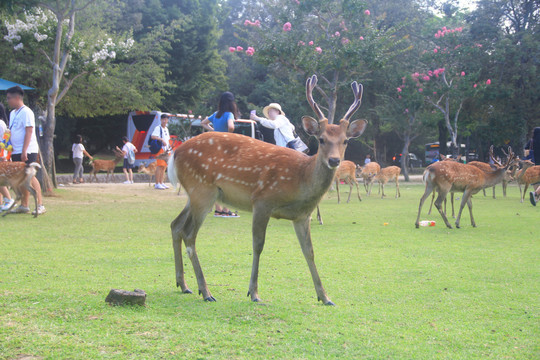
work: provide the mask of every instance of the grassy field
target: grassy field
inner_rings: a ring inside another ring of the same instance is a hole
[[[241,213],[239,220],[208,217],[198,237],[198,252],[209,287],[218,303],[204,303],[199,295],[184,295],[176,288],[169,224],[187,201],[172,191],[158,192],[145,185],[85,185],[59,189],[56,197],[44,199],[49,213],[36,219],[26,215],[11,215],[0,219],[0,358],[87,359],[207,358],[244,359],[382,358],[399,359],[526,359],[539,358],[540,250],[539,229],[540,209],[519,202],[517,187],[509,187],[509,197],[495,200],[476,195],[473,202],[478,228],[472,228],[466,211],[460,229],[447,230],[438,214],[421,217],[438,221],[435,227],[414,229],[414,221],[423,186],[402,184],[402,199],[367,197],[360,204],[354,197],[350,204],[338,204],[333,192],[321,204],[325,225],[312,224],[316,261],[325,289],[337,307],[326,307],[317,302],[311,278],[290,222],[271,220],[261,261],[259,291],[264,303],[252,303],[246,296],[251,267],[250,213]],[[110,307],[103,301],[111,288],[144,289],[148,294],[146,307]],[[196,283],[190,261],[184,253],[187,284],[196,292]],[[387,194],[393,194],[393,186],[388,186]]]

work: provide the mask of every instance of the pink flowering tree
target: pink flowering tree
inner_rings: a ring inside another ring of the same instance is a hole
[[[480,60],[486,56],[481,44],[471,43],[462,27],[449,28],[443,27],[433,34],[433,41],[430,48],[423,51],[422,60],[425,67],[423,71],[419,71],[412,74],[412,78],[416,84],[416,89],[424,94],[426,102],[433,107],[443,115],[445,124],[450,136],[451,145],[455,154],[459,151],[458,140],[459,120],[466,103],[479,96],[481,92],[491,85],[491,80],[482,73]]]
[[[328,117],[329,122],[334,122],[338,103],[338,94],[348,94],[347,88],[353,80],[360,82],[375,69],[381,69],[385,63],[404,50],[402,39],[395,37],[396,28],[378,29],[378,17],[368,9],[363,1],[314,0],[310,1],[280,0],[282,1],[262,1],[261,5],[268,15],[261,19],[249,18],[239,25],[246,42],[253,48],[252,54],[259,63],[270,66],[285,82],[297,82],[300,88],[306,77],[316,73],[320,81],[316,89],[322,99],[320,103]]]

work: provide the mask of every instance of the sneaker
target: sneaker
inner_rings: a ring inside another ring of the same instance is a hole
[[[122,183],[124,184],[131,184],[132,182],[128,180],[127,180]]]
[[[164,188],[161,184],[155,184],[155,189],[161,190],[165,190],[165,186]]]
[[[0,209],[2,211],[7,211],[12,205],[15,201],[12,199],[5,199],[4,203]]]
[[[25,214],[30,212],[30,211],[29,207],[26,207],[21,205],[11,210],[10,213],[19,214]]]
[[[168,186],[163,183],[159,184],[163,187],[165,188],[163,189],[169,189],[169,186]]]
[[[46,208],[42,205],[38,205],[37,209],[32,212],[32,215],[36,215],[36,211],[38,215],[41,215],[45,213],[46,212]]]
[[[536,202],[536,197],[534,192],[530,192],[530,201],[533,206],[536,206],[537,200]]]
[[[134,181],[130,181],[131,184],[134,184]]]

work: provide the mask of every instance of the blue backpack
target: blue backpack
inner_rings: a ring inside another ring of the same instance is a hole
[[[150,151],[153,154],[157,154],[162,148],[163,144],[161,141],[161,140],[152,139],[150,135],[150,137],[148,141],[148,143]],[[162,129],[160,125],[160,137],[162,137]]]

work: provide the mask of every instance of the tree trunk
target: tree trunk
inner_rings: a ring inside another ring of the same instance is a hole
[[[403,137],[404,142],[403,147],[401,154],[402,154],[400,161],[403,176],[404,176],[406,182],[410,181],[408,170],[408,157],[409,151],[408,151],[410,144],[411,140],[410,138],[410,134],[406,133],[405,133]]]
[[[47,109],[46,119],[45,123],[43,127],[43,146],[42,151],[44,167],[48,174],[55,177],[53,163],[54,165],[54,143],[55,117],[55,104],[56,94],[51,94],[53,90],[52,87],[49,91]]]
[[[448,133],[444,120],[442,120],[438,122],[439,138],[438,136],[439,146],[439,154],[443,154],[446,155],[447,153],[447,147],[446,145],[448,137]]]

